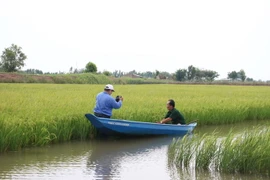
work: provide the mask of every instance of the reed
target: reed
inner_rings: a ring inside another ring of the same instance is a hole
[[[0,152],[11,150],[16,150],[28,146],[37,146],[66,141],[73,139],[85,139],[96,136],[94,129],[84,117],[84,113],[92,113],[95,103],[95,95],[103,90],[104,85],[95,85],[83,84],[79,85],[69,84],[2,84],[0,86]],[[176,85],[175,85],[115,85],[116,92],[112,96],[123,95],[124,99],[123,107],[119,110],[113,111],[113,118],[141,121],[155,122],[163,118],[166,112],[166,101],[171,98],[176,101],[176,108],[180,110],[184,115],[188,122],[198,118],[198,125],[217,124],[225,124],[258,119],[270,119],[270,94],[269,87],[229,86]]]
[[[270,164],[270,131],[269,126],[265,127],[259,126],[251,130],[247,130],[241,134],[235,134],[231,132],[228,136],[224,138],[220,138],[214,134],[205,134],[200,137],[187,138],[187,136],[182,139],[175,140],[169,147],[169,153],[170,163],[175,165],[180,168],[193,167],[199,169],[207,169],[211,171],[215,170],[216,171],[232,173],[245,173],[252,174],[261,173],[269,176]]]

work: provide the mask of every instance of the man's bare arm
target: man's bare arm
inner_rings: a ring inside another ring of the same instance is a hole
[[[166,123],[172,120],[173,119],[169,117],[164,119],[163,119],[159,122],[162,124]]]

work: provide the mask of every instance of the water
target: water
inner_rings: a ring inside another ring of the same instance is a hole
[[[9,152],[0,154],[0,179],[105,179],[112,180],[117,179],[132,180],[157,179],[155,180],[180,179],[243,179],[247,180],[260,179],[264,180],[269,178],[256,175],[252,176],[248,175],[230,175],[213,172],[175,169],[168,166],[168,160],[167,155],[168,145],[172,142],[172,137],[146,137],[144,138],[108,139],[102,139],[91,141],[77,142],[72,142],[52,145],[40,148],[29,148],[16,152]],[[195,134],[207,132],[211,132],[215,130],[219,131],[221,136],[226,135],[231,127],[234,127],[234,131],[239,132],[243,130],[243,127],[252,126],[258,124],[265,124],[264,120],[259,122],[244,123],[236,125],[220,126],[207,126],[196,129]]]

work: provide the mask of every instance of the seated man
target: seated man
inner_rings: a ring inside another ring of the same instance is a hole
[[[166,115],[164,119],[163,119],[158,123],[173,124],[186,124],[185,121],[184,116],[175,108],[175,104],[174,100],[170,99],[169,101],[168,99],[167,105],[167,109],[169,110]]]
[[[123,100],[123,97],[121,96],[119,101],[117,102],[111,95],[114,91],[114,89],[112,85],[109,84],[105,86],[104,91],[104,92],[99,93],[96,98],[96,104],[94,110],[94,115],[99,117],[110,118],[112,115],[112,109],[117,109],[121,108]]]

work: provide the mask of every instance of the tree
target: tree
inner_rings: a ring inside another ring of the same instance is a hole
[[[238,73],[239,78],[242,80],[243,83],[246,79],[246,75],[244,70],[242,68]]]
[[[206,70],[204,71],[205,79],[208,81],[212,81],[220,75],[215,71],[210,70]]]
[[[5,49],[2,54],[1,57],[0,67],[6,72],[13,72],[17,71],[26,64],[24,62],[27,57],[22,51],[22,48],[16,45],[12,44],[11,47]]]
[[[153,74],[155,74],[150,71],[145,71],[147,72],[143,73],[143,76],[147,78],[153,78]]]
[[[185,69],[180,69],[176,71],[175,76],[177,81],[185,81],[187,73],[187,70]]]
[[[159,75],[159,79],[166,79],[167,78],[165,74],[161,73]]]
[[[124,74],[125,73],[120,70],[115,70],[112,74],[114,77],[119,78],[123,76]],[[134,70],[130,72],[128,73],[131,74],[129,73],[133,74],[131,73],[135,71],[136,72],[135,70]]]
[[[69,72],[70,73],[74,72],[73,71],[73,67],[70,67]]]
[[[112,73],[106,70],[105,71],[104,69],[103,74],[107,76],[111,76],[112,74]]]
[[[113,73],[114,78],[115,77],[118,77],[118,70],[115,70]]]
[[[172,74],[168,72],[164,71],[162,72],[160,72],[161,78],[162,80],[162,76],[164,79],[169,79],[172,78]],[[164,78],[164,77],[165,77],[166,78]]]
[[[255,81],[252,79],[254,78],[251,78],[247,77],[246,80],[246,81],[251,82]]]
[[[188,68],[187,73],[187,78],[189,81],[194,79],[196,74],[196,68],[194,66],[190,65]]]
[[[230,72],[228,73],[228,77],[226,78],[230,79],[235,80],[238,78],[238,73],[235,71]]]
[[[25,73],[30,74],[43,74],[42,70],[34,69],[28,69],[24,71]]]
[[[155,72],[155,77],[156,79],[159,75],[160,73],[157,69]]]
[[[201,70],[197,68],[196,69],[195,77],[196,81],[203,81],[205,79],[206,75],[205,74],[205,70]]]
[[[91,62],[88,62],[85,68],[86,68],[85,71],[86,72],[96,73],[97,72],[97,68],[95,64]]]

